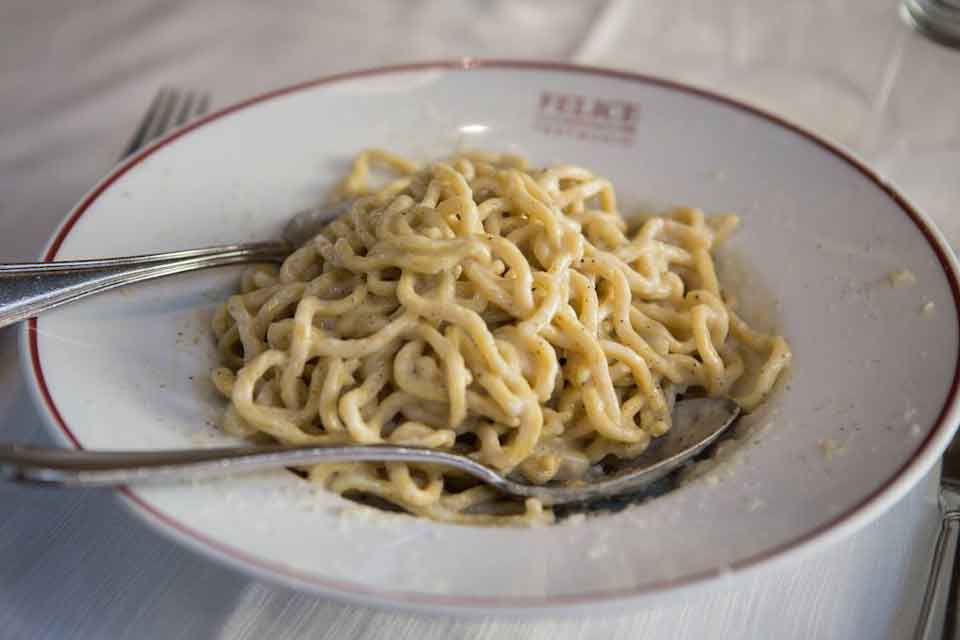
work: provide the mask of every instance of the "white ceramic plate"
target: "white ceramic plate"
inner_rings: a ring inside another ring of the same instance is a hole
[[[133,510],[173,538],[216,558],[300,588],[356,601],[425,610],[514,611],[626,602],[735,572],[836,539],[879,515],[933,465],[952,433],[957,419],[958,301],[955,259],[928,219],[848,154],[777,118],[723,97],[665,81],[623,73],[550,64],[467,61],[398,67],[337,76],[274,92],[226,109],[175,133],[119,166],[77,206],[49,244],[46,259],[74,259],[142,253],[274,237],[289,214],[321,198],[359,148],[381,146],[422,159],[450,153],[459,145],[522,152],[538,163],[564,161],[583,164],[613,179],[627,212],[641,202],[691,204],[712,211],[737,211],[744,222],[729,251],[747,268],[736,282],[757,323],[782,329],[796,353],[793,374],[779,394],[751,420],[762,433],[747,439],[737,459],[671,494],[620,513],[542,529],[496,529],[443,525],[404,516],[373,516],[282,471],[191,485],[128,489],[121,492]],[[236,287],[238,269],[181,276],[110,293],[46,314],[23,332],[25,361],[41,412],[64,443],[83,448],[188,447],[225,440],[210,426],[221,408],[205,378],[214,363],[207,322],[213,307]],[[893,288],[886,275],[902,268],[916,274],[915,286]],[[928,316],[919,311],[929,301],[936,307]]]

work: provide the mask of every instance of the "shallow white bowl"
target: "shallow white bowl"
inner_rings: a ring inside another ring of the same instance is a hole
[[[535,63],[461,61],[388,68],[336,76],[273,92],[225,109],[173,134],[120,165],[84,198],[51,240],[44,257],[60,260],[154,252],[276,236],[288,214],[318,200],[346,169],[350,156],[363,147],[380,146],[425,159],[466,147],[523,152],[538,164],[561,161],[582,164],[614,180],[626,212],[671,202],[740,213],[744,222],[724,261],[757,325],[782,329],[795,351],[795,368],[780,392],[746,422],[754,428],[736,457],[705,477],[654,501],[611,515],[540,529],[473,528],[370,513],[281,471],[189,485],[124,489],[125,502],[151,525],[205,554],[296,587],[353,601],[432,611],[511,612],[629,603],[797,554],[849,534],[887,509],[931,467],[948,442],[957,423],[958,295],[956,260],[929,220],[849,154],[778,118],[724,97],[663,80],[612,71]],[[41,413],[65,444],[86,448],[186,447],[225,441],[211,425],[222,407],[205,377],[215,362],[208,325],[211,309],[235,288],[238,268],[185,275],[98,296],[44,315],[24,329],[24,359]],[[915,286],[892,288],[886,274],[904,268],[916,275]],[[936,307],[931,315],[919,312],[928,301]]]

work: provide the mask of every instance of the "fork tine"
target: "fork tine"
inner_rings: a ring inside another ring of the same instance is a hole
[[[185,95],[182,103],[173,121],[174,126],[178,127],[186,123],[191,118],[191,111],[196,100],[196,96],[193,91],[188,91]]]
[[[166,133],[170,127],[170,121],[180,101],[180,92],[174,89],[168,88],[166,93],[167,99],[162,108],[161,108],[148,137],[147,142],[159,137]]]
[[[200,97],[194,110],[194,115],[191,117],[199,117],[207,113],[209,106],[210,102],[210,98],[209,94],[203,92]]]
[[[162,105],[166,98],[166,90],[161,88],[154,96],[146,112],[139,123],[133,135],[130,139],[121,156],[121,159],[130,155],[144,145],[148,139],[147,135],[153,124]]]
[[[168,87],[160,89],[154,97],[145,114],[120,158],[122,160],[173,128],[181,126],[205,114],[208,110],[211,98],[207,92],[182,91]]]

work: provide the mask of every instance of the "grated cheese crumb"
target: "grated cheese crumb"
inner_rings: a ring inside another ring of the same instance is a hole
[[[911,270],[903,269],[904,270],[893,271],[888,274],[888,279],[892,287],[898,288],[912,286],[917,282],[916,277]]]
[[[835,455],[839,455],[845,452],[845,447],[834,440],[830,438],[819,441],[818,445],[823,453],[827,460],[829,460]]]

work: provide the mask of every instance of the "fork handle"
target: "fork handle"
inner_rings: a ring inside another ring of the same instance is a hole
[[[231,264],[262,261],[273,262],[281,261],[291,250],[288,244],[281,242],[261,242],[218,246],[200,249],[107,259],[53,262],[0,264],[0,328],[37,315],[56,306],[120,286],[184,272]]]

